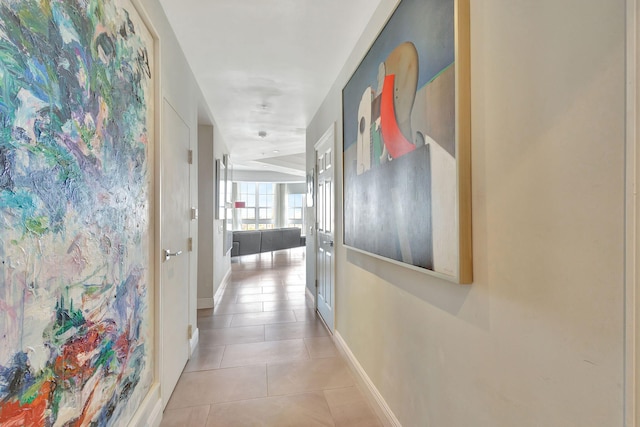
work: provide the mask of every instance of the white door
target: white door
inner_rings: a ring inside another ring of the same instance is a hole
[[[190,208],[189,200],[190,188],[188,155],[190,140],[190,129],[169,103],[165,100],[163,104],[162,118],[163,118],[161,164],[161,253],[156,254],[161,260],[160,341],[161,366],[161,394],[165,408],[189,357],[188,323],[189,284],[189,255],[187,249],[189,234]]]
[[[334,330],[334,305],[335,301],[334,268],[334,150],[334,126],[332,125],[315,146],[316,155],[317,189],[316,219],[317,223],[317,263],[316,267],[317,283],[317,293],[316,298],[318,311],[330,330]]]

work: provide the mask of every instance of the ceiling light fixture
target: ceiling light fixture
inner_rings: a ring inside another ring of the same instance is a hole
[[[275,154],[278,154],[279,152],[279,150],[273,150],[274,155]]]
[[[267,132],[263,130],[262,130],[258,132],[258,136],[262,138],[265,138],[267,136]]]

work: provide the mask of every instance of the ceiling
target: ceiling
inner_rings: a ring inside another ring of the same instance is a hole
[[[305,130],[325,97],[377,6],[381,0],[160,0],[204,95],[205,100],[230,151],[234,168],[242,170],[268,170],[298,176],[305,176]]]

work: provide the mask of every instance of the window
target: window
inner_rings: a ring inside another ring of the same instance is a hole
[[[245,208],[238,209],[239,216],[242,230],[253,230],[274,229],[274,223],[275,185],[272,183],[252,183],[240,182],[238,185],[238,200],[245,202]]]
[[[286,227],[292,227],[303,228],[304,218],[305,194],[298,194],[292,193],[288,194],[287,207],[287,214]]]

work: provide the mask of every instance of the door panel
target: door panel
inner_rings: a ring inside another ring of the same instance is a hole
[[[318,173],[317,183],[318,187],[316,192],[318,201],[316,214],[317,222],[317,295],[316,295],[318,311],[331,331],[334,327],[334,305],[335,301],[334,290],[334,221],[333,206],[334,188],[333,184],[334,142],[333,125],[328,132],[324,135],[316,146],[316,162]]]
[[[188,153],[190,141],[190,129],[169,103],[165,100],[163,106],[163,117],[161,165],[161,246],[162,253],[156,255],[161,258],[161,314],[160,318],[161,338],[161,391],[163,402],[165,407],[187,361],[189,354],[188,327],[189,292],[189,256],[187,250],[187,245],[189,234],[190,209],[189,196],[189,174]],[[163,250],[168,250],[175,255],[166,258]]]

